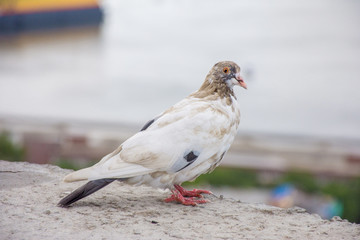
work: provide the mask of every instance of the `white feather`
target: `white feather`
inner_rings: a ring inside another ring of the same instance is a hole
[[[189,96],[181,101],[168,110],[161,114],[146,130],[139,132],[128,139],[116,150],[112,153],[106,156],[97,164],[89,168],[80,170],[65,177],[65,181],[90,180],[94,180],[104,178],[128,178],[128,183],[133,184],[146,184],[158,187],[167,187],[194,179],[201,174],[209,171],[219,164],[220,157],[229,149],[237,131],[239,121],[240,113],[238,109],[236,99],[232,97],[232,104],[227,104],[225,99],[206,100]],[[180,171],[176,172],[178,161],[183,158],[185,153],[191,151],[196,151],[199,155],[194,162]]]

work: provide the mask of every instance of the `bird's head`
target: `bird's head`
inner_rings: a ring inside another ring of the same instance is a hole
[[[247,89],[247,86],[243,79],[240,75],[240,68],[236,63],[229,61],[222,61],[224,62],[219,62],[214,65],[214,66],[210,71],[207,77],[207,82],[208,80],[210,84],[222,85],[226,84],[231,90],[233,86],[238,85],[246,89]]]

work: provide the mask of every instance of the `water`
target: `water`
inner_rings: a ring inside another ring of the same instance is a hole
[[[331,137],[360,138],[360,24],[360,2],[353,0],[258,1],[222,1],[218,0],[180,1],[171,0],[163,1],[103,1],[106,17],[101,29],[89,29],[27,34],[16,37],[0,39],[0,116],[12,115],[25,115],[55,118],[83,119],[141,124],[164,110],[198,88],[214,63],[223,60],[231,60],[240,64],[249,90],[236,89],[242,113],[240,131],[306,135]]]

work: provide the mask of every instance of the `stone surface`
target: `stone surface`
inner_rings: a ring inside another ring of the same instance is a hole
[[[0,161],[0,194],[1,222],[0,227],[1,239],[152,239],[277,239],[359,239],[360,233],[360,225],[350,223],[339,218],[334,218],[330,221],[321,219],[318,215],[312,215],[300,208],[282,209],[262,204],[251,204],[213,196],[205,196],[211,203],[193,207],[170,203],[166,203],[162,201],[170,193],[146,187],[134,187],[115,182],[103,189],[66,209],[57,207],[57,202],[68,193],[84,183],[63,183],[62,178],[71,170],[65,170],[55,166],[31,164],[23,162],[17,163]]]

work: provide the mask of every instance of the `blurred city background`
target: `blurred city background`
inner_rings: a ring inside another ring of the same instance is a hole
[[[79,169],[96,162],[141,128],[145,122],[199,88],[211,67],[218,61],[232,60],[241,66],[248,90],[236,89],[242,115],[239,132],[231,149],[225,157],[221,166],[211,174],[203,175],[187,186],[199,185],[210,188],[214,193],[246,202],[261,202],[285,208],[299,206],[328,219],[338,216],[360,224],[360,2],[355,0],[277,0],[273,1],[257,0],[228,1],[212,0],[185,1],[165,0],[137,1],[123,0],[75,0],[71,1],[39,0],[0,0],[0,160],[56,164],[65,168]]]

